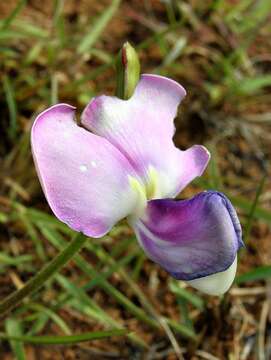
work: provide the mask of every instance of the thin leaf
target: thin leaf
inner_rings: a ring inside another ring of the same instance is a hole
[[[42,345],[58,345],[75,344],[83,342],[96,340],[110,337],[115,336],[123,336],[128,334],[128,330],[124,329],[112,329],[112,330],[92,332],[89,332],[81,334],[68,336],[59,336],[55,335],[51,336],[47,335],[41,336],[14,336],[0,333],[0,339],[7,340],[19,341],[21,342]]]
[[[218,164],[218,158],[216,148],[214,144],[209,144],[211,145],[207,146],[208,149],[212,155],[208,166],[208,174],[210,178],[211,187],[218,190],[222,191],[222,178],[220,172],[220,170]]]
[[[237,284],[239,284],[252,281],[265,280],[271,278],[271,266],[260,266],[262,267],[258,267],[248,272],[243,274],[236,277],[235,282]]]
[[[188,301],[181,297],[177,298],[177,300],[179,306],[181,315],[181,323],[186,327],[190,329],[195,333],[194,325],[192,320],[190,316],[190,313],[188,305]]]
[[[168,66],[175,62],[181,54],[187,44],[187,38],[185,37],[180,37],[177,42],[176,42],[172,48],[164,58],[163,62],[163,66]]]
[[[139,319],[143,321],[153,327],[157,327],[157,323],[150,317],[139,307],[136,305],[122,293],[107,281],[100,277],[99,287],[100,286],[111,296],[112,296],[129,311]],[[73,259],[77,266],[89,276],[98,277],[99,273],[95,270],[93,266],[82,258],[80,255],[76,254]],[[59,233],[58,237],[55,232],[54,236],[49,236],[48,229],[41,228],[40,230],[45,234],[46,231],[47,237],[50,242],[59,249],[63,248],[65,241]]]
[[[16,29],[17,33],[21,33],[20,32],[28,36],[29,37],[44,39],[47,39],[49,35],[49,32],[45,29],[26,21],[20,19],[16,19],[16,21],[14,21],[14,29]]]
[[[17,131],[17,108],[14,91],[9,78],[6,74],[3,78],[3,86],[6,98],[6,101],[8,106],[10,122],[9,124],[8,133],[11,138],[11,139],[15,139]]]
[[[58,79],[55,73],[51,77],[51,100],[50,98],[51,105],[54,105],[58,103]]]
[[[182,298],[193,305],[200,310],[203,310],[204,308],[204,301],[198,296],[183,288],[178,285],[176,281],[172,280],[169,285],[170,290],[177,296]]]
[[[35,315],[35,319],[36,317],[35,321],[27,333],[27,335],[34,335],[42,331],[48,323],[49,319],[49,317],[47,313],[37,313],[33,315],[31,315],[31,321]]]
[[[19,321],[14,318],[8,318],[5,322],[5,326],[7,333],[7,338],[5,339],[9,340],[11,348],[13,352],[16,359],[19,360],[26,360],[26,358],[23,345],[21,341],[14,341],[14,339],[11,339],[12,336],[19,337],[22,335],[22,331],[21,324]]]
[[[142,291],[138,285],[130,276],[128,272],[123,269],[119,269],[118,273],[129,286],[140,301],[142,306],[147,312],[151,314],[153,318],[152,323],[147,323],[153,327],[163,327],[159,314],[156,311],[152,304],[147,297]],[[86,247],[94,252],[99,258],[101,260],[106,264],[114,264],[115,260],[101,247],[99,247],[99,251],[95,250],[95,245],[89,242]],[[180,325],[171,319],[165,318],[163,319],[177,332],[186,337],[195,337],[195,334],[192,335],[191,328],[185,329],[185,325]],[[134,312],[134,309],[130,307],[130,303],[127,309]],[[136,317],[139,314],[135,313]],[[144,317],[143,319],[145,322],[146,320]]]
[[[63,319],[51,309],[40,304],[30,304],[28,307],[43,314],[44,316],[45,314],[57,325],[58,325],[61,330],[67,335],[71,335],[72,333],[69,327]]]
[[[265,181],[266,179],[266,174],[262,179],[258,187],[256,192],[254,201],[253,202],[250,210],[248,216],[247,222],[245,226],[244,234],[243,239],[244,237],[244,241],[248,240],[251,230],[254,218],[255,211],[259,201],[259,198],[263,190]]]
[[[100,16],[95,23],[90,26],[87,33],[83,38],[79,44],[77,49],[77,53],[82,54],[91,50],[90,49],[95,43],[97,41],[101,34],[105,29],[108,23],[114,15],[118,8],[120,4],[120,0],[113,0],[111,4]]]
[[[263,87],[271,86],[271,75],[264,75],[260,76],[259,74],[259,76],[252,78],[246,78],[236,81],[234,81],[232,85],[234,89],[234,91],[241,94],[242,95],[251,95],[255,94],[260,91]]]
[[[8,17],[6,17],[3,21],[1,25],[2,25],[0,31],[3,29],[7,29],[11,24],[12,22],[27,3],[27,0],[19,0],[16,6],[15,7],[11,12]]]
[[[170,319],[165,319],[168,325],[177,332],[181,334],[185,337],[187,338],[194,339],[196,338],[196,334],[194,333],[193,329],[190,328],[180,323],[174,321]]]
[[[28,37],[28,35],[24,33],[19,31],[6,29],[7,30],[1,30],[0,33],[0,42],[1,40],[5,42],[13,40],[19,40],[19,39]]]
[[[17,266],[21,264],[26,262],[30,262],[33,260],[33,256],[31,255],[22,255],[14,257],[15,256],[10,256],[7,254],[3,252],[0,252],[0,266],[6,265],[13,266]]]
[[[42,242],[40,238],[37,233],[36,229],[35,228],[29,219],[24,212],[20,211],[22,212],[18,212],[19,217],[20,217],[22,222],[24,225],[29,236],[33,242],[37,254],[42,261],[44,261],[47,259]]]
[[[226,193],[226,194],[232,202],[234,205],[247,212],[247,214],[250,210],[252,205],[252,202],[242,197],[236,196],[231,196],[231,195]],[[254,212],[254,217],[267,223],[271,226],[271,212],[268,210],[261,207],[255,207]]]

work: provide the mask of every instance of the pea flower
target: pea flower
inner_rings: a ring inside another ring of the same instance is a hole
[[[50,206],[56,217],[73,229],[91,237],[102,237],[121,219],[126,218],[134,230],[139,243],[149,258],[157,263],[175,278],[187,281],[192,286],[206,293],[216,295],[224,293],[230,286],[235,276],[237,260],[237,251],[242,246],[241,229],[237,215],[229,200],[221,193],[214,191],[205,191],[188,200],[173,200],[194,178],[202,175],[210,158],[209,153],[205,147],[196,145],[183,152],[175,147],[172,139],[175,129],[173,121],[179,104],[186,94],[184,88],[174,81],[165,77],[145,74],[141,76],[133,95],[128,101],[105,95],[94,98],[86,107],[78,124],[75,119],[75,108],[66,104],[57,104],[42,112],[36,119],[32,128],[31,141],[34,161],[43,190]]]

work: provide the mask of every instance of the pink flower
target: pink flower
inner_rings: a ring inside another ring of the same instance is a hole
[[[219,294],[225,292],[231,284],[235,276],[237,251],[243,245],[241,237],[241,227],[235,211],[228,199],[221,193],[210,191],[201,193],[189,200],[177,201],[173,199],[187,185],[195,178],[201,175],[206,168],[210,155],[206,148],[197,144],[184,152],[176,148],[172,140],[175,130],[173,120],[176,115],[178,105],[185,95],[185,90],[176,82],[164,77],[153,75],[142,75],[133,96],[128,100],[122,100],[115,97],[101,96],[93,99],[83,112],[80,127],[76,122],[74,116],[75,108],[66,104],[59,104],[51,107],[38,116],[32,128],[32,149],[36,167],[43,190],[50,206],[57,218],[64,222],[73,229],[91,237],[100,237],[106,234],[117,222],[125,217],[134,229],[139,242],[148,256],[176,278],[188,281],[191,285],[211,294]]]

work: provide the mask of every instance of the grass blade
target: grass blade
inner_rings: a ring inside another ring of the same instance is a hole
[[[268,266],[264,266],[258,267],[248,272],[243,274],[236,277],[235,282],[237,284],[246,283],[244,282],[254,281],[265,280],[271,278],[271,267],[269,264]]]
[[[92,46],[93,46],[100,36],[101,34],[104,30],[108,23],[114,15],[118,8],[120,4],[120,0],[113,0],[111,4],[102,14],[97,20],[95,24],[90,26],[86,35],[84,36],[77,49],[78,54],[82,54],[89,51]]]
[[[186,300],[186,301],[190,303],[200,310],[203,310],[204,308],[204,302],[200,297],[181,287],[180,287],[176,281],[171,281],[169,285],[170,290],[177,296]]]
[[[9,78],[7,75],[3,77],[3,86],[5,94],[9,112],[10,121],[8,129],[8,133],[11,139],[15,139],[17,131],[17,108],[14,91]]]
[[[125,308],[129,311],[135,316],[142,321],[143,321],[153,327],[157,327],[157,323],[150,317],[139,307],[131,301],[121,292],[112,285],[105,279],[102,276],[100,279],[99,286],[111,296],[112,296]],[[76,254],[73,259],[76,264],[83,272],[89,276],[99,277],[99,272],[96,271],[92,265],[83,259],[80,255]],[[59,249],[63,248],[65,241],[60,234],[56,234],[49,236],[48,229],[40,228],[41,232],[47,235],[48,240],[55,246]]]
[[[124,329],[112,329],[112,330],[92,332],[85,333],[76,335],[60,336],[53,335],[53,336],[46,335],[42,336],[16,336],[4,334],[0,334],[0,339],[7,340],[12,340],[18,342],[18,341],[26,343],[36,344],[43,345],[58,345],[75,344],[83,342],[96,340],[110,337],[115,336],[123,336],[128,334],[128,330]]]
[[[26,358],[23,345],[21,341],[13,341],[16,339],[11,339],[10,336],[20,337],[22,333],[22,330],[21,325],[17,319],[13,318],[8,318],[5,323],[5,327],[7,332],[7,338],[5,339],[9,340],[10,344],[11,347],[15,357],[18,360],[26,360]]]
[[[2,25],[0,31],[3,29],[7,29],[11,24],[12,22],[19,13],[23,8],[26,5],[27,1],[28,0],[19,0],[15,8],[14,9],[7,18],[3,20]]]
[[[33,260],[33,256],[31,255],[19,255],[15,257],[14,256],[10,256],[4,252],[0,252],[0,269],[4,266],[18,266],[26,262],[30,262]]]
[[[245,226],[244,234],[243,239],[244,237],[244,241],[248,240],[252,226],[255,212],[257,205],[259,201],[259,198],[263,190],[266,178],[266,174],[262,179],[257,189],[255,196],[255,198],[253,202],[250,210],[248,216],[247,222]]]
[[[240,80],[235,80],[232,85],[233,89],[237,94],[244,95],[253,95],[260,91],[262,88],[267,87],[271,85],[271,75],[259,75],[259,76],[252,78],[248,77]]]
[[[66,335],[71,335],[72,333],[69,327],[63,319],[51,309],[40,304],[30,304],[29,307],[30,308],[38,312],[44,314],[42,315],[47,315],[47,317],[51,319]]]

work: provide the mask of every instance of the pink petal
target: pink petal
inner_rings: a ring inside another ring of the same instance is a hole
[[[31,136],[32,150],[40,181],[49,204],[52,210],[57,217],[75,230],[80,231],[89,236],[99,237],[105,234],[119,220],[130,214],[136,205],[137,194],[129,185],[129,175],[136,176],[131,166],[125,157],[107,140],[91,133],[76,124],[74,117],[75,108],[66,104],[59,104],[50,108],[39,115],[34,123]]]
[[[186,151],[181,151],[176,148],[172,140],[175,129],[173,121],[177,111],[178,105],[185,95],[185,91],[181,85],[167,78],[155,75],[142,75],[134,94],[129,100],[125,101],[115,97],[101,96],[93,99],[83,112],[82,119],[83,126],[108,140],[124,154],[133,166],[137,173],[142,177],[145,184],[150,183],[150,173],[154,169],[158,177],[158,187],[155,198],[160,197],[171,197],[177,194],[194,178],[201,175],[209,161],[209,153],[204,147],[200,146],[193,147]]]

